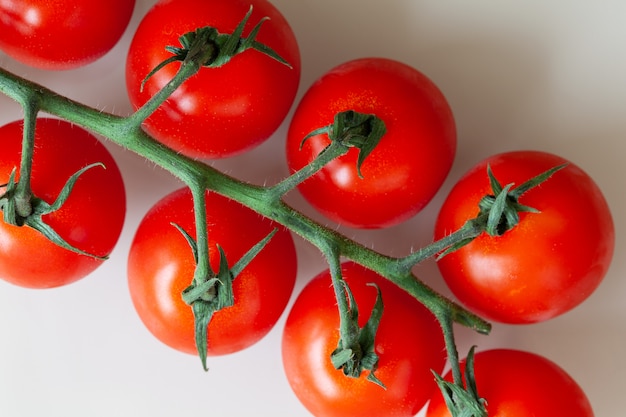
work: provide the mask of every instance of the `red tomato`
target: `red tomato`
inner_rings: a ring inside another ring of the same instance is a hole
[[[343,277],[352,291],[359,309],[359,327],[364,325],[374,305],[378,291],[367,283],[376,283],[382,291],[384,310],[378,330],[375,350],[379,357],[379,364],[375,374],[386,386],[386,390],[365,378],[365,372],[359,379],[346,377],[341,370],[336,370],[330,362],[330,354],[336,349],[339,338],[339,316],[329,271],[321,273],[308,283],[297,298],[287,319],[283,334],[282,353],[285,371],[290,384],[298,398],[313,415],[326,417],[363,416],[413,416],[421,409],[437,386],[430,369],[440,372],[445,364],[445,348],[440,327],[434,317],[421,303],[379,275],[354,263],[348,262],[342,266]]]
[[[583,390],[565,371],[552,361],[533,353],[504,349],[497,349],[476,353],[474,366],[478,395],[486,400],[486,407],[489,417],[546,417],[565,416],[590,417],[594,416],[591,406]],[[441,394],[437,392],[428,406],[426,417],[451,417]],[[451,376],[449,372],[445,378],[451,382]]]
[[[456,149],[456,128],[451,110],[444,96],[434,83],[414,68],[393,60],[378,58],[364,58],[344,63],[326,73],[309,88],[296,110],[289,128],[287,142],[287,158],[289,166],[293,172],[310,163],[329,143],[327,135],[318,135],[308,139],[300,150],[302,139],[315,129],[332,124],[335,113],[348,110],[377,115],[386,125],[387,131],[376,148],[365,160],[361,169],[364,178],[359,178],[356,166],[358,150],[353,148],[345,155],[326,165],[322,170],[299,186],[299,190],[312,206],[333,221],[353,227],[376,228],[394,225],[412,217],[428,203],[441,186],[451,167]]]
[[[176,63],[166,66],[149,79],[144,89],[140,91],[141,82],[157,65],[172,55],[163,49],[167,46],[179,46],[179,36],[203,26],[212,26],[222,33],[231,33],[253,5],[254,8],[243,36],[265,16],[271,19],[264,22],[256,39],[269,46],[292,65],[292,69],[255,50],[245,51],[220,68],[202,68],[199,73],[185,82],[145,123],[145,129],[159,141],[191,157],[212,158],[229,156],[243,152],[263,142],[278,128],[292,105],[298,87],[300,75],[300,56],[295,36],[286,20],[274,6],[265,0],[162,0],[149,11],[140,24],[130,46],[126,67],[127,88],[131,102],[136,107],[141,106],[173,77],[181,63]]]
[[[195,226],[191,193],[186,189],[181,189],[163,198],[147,213],[139,226],[131,246],[128,264],[128,278],[131,297],[139,316],[148,329],[163,343],[183,352],[197,354],[194,337],[194,320],[192,310],[182,299],[182,291],[191,284],[194,274],[195,264],[192,251],[183,235],[171,223],[177,224],[195,238]],[[264,248],[233,281],[235,304],[214,314],[208,328],[208,355],[218,355],[239,351],[255,343],[270,331],[284,310],[292,292],[295,281],[297,265],[295,247],[290,233],[281,227]],[[216,272],[219,268],[219,253],[215,244],[222,246],[231,267],[253,246],[268,235],[278,225],[261,217],[250,209],[215,193],[207,193],[207,215],[211,265]]]
[[[82,0],[2,0],[0,4],[0,48],[10,56],[23,63],[38,68],[50,70],[63,70],[77,68],[93,62],[111,50],[120,39],[129,22],[135,6],[135,0],[112,0],[104,1]]]
[[[469,308],[492,320],[509,323],[530,323],[546,320],[566,312],[579,304],[589,296],[601,282],[611,262],[614,246],[614,226],[608,205],[597,185],[582,169],[570,162],[567,167],[557,172],[544,183],[522,195],[518,202],[536,209],[542,213],[521,213],[519,225],[498,238],[483,234],[466,246],[442,258],[438,263],[441,274],[454,294]],[[491,193],[487,172],[487,163],[491,166],[495,176],[503,186],[510,183],[517,185],[545,171],[569,161],[555,155],[532,151],[519,151],[500,154],[486,159],[474,167],[455,185],[441,208],[435,227],[435,238],[439,239],[461,227],[465,221],[477,215],[478,203],[482,196]]]
[[[107,168],[93,167],[79,177],[67,201],[57,212],[43,216],[44,221],[72,246],[89,253],[100,256],[108,255],[116,244],[121,232],[125,216],[126,204],[124,183],[116,163],[105,147],[90,133],[67,122],[54,119],[41,118],[37,120],[31,185],[34,195],[51,204],[55,201],[64,185],[73,174],[88,165],[100,162]],[[70,251],[55,244],[33,229],[25,226],[20,227],[7,224],[0,218],[0,278],[22,287],[41,288],[57,287],[73,282],[85,276],[101,264],[102,260]],[[2,147],[0,154],[0,184],[6,184],[12,170],[20,165],[23,121],[15,121],[0,128],[0,140]],[[5,191],[0,187],[0,195]]]

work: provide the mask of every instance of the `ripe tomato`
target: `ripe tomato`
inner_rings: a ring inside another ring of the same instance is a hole
[[[283,58],[292,65],[292,69],[255,50],[249,50],[236,56],[224,66],[217,68],[202,68],[199,73],[187,80],[145,123],[145,129],[159,141],[191,157],[212,158],[235,155],[256,146],[268,138],[282,122],[293,103],[300,79],[300,55],[295,36],[288,23],[278,10],[266,0],[168,0],[159,2],[149,11],[140,24],[130,46],[126,67],[127,90],[132,104],[138,108],[173,78],[180,65],[176,63],[166,66],[149,79],[141,92],[140,86],[145,77],[160,63],[172,55],[163,48],[167,46],[179,46],[178,37],[199,27],[212,26],[222,33],[231,33],[253,5],[253,11],[243,36],[264,17],[270,17],[263,24],[256,39],[272,48]]]
[[[51,204],[55,201],[64,185],[73,174],[88,165],[100,162],[107,168],[94,167],[83,173],[78,179],[67,201],[59,210],[43,217],[44,221],[72,246],[88,253],[100,256],[108,255],[116,244],[122,229],[126,208],[125,189],[121,174],[113,158],[104,146],[90,133],[67,122],[49,118],[42,118],[37,120],[31,184],[32,190],[35,196]],[[34,229],[9,225],[0,218],[0,278],[19,286],[35,288],[47,288],[61,286],[75,281],[85,276],[101,264],[102,260],[73,252],[56,245]],[[16,121],[0,127],[0,140],[2,147],[0,154],[0,184],[6,184],[12,170],[20,165],[23,121]],[[5,192],[2,186],[0,194]]]
[[[441,274],[454,294],[471,309],[492,320],[509,323],[527,323],[543,321],[568,311],[586,299],[601,282],[610,264],[614,247],[614,227],[610,210],[600,190],[589,175],[570,161],[567,167],[557,172],[545,182],[522,195],[518,202],[536,209],[541,213],[521,213],[519,225],[498,238],[483,234],[461,249],[442,258],[438,263]],[[462,226],[464,222],[477,215],[479,199],[491,191],[486,169],[489,163],[495,176],[503,186],[510,183],[517,185],[549,169],[569,161],[558,156],[538,151],[519,151],[500,154],[486,159],[467,172],[453,188],[442,207],[435,226],[435,238],[439,239]]]
[[[343,372],[334,368],[330,360],[331,353],[336,349],[339,338],[339,316],[329,271],[322,272],[307,284],[296,300],[288,316],[283,333],[282,350],[284,368],[291,387],[304,406],[315,416],[333,417],[354,416],[413,416],[421,409],[437,386],[430,369],[440,372],[445,364],[445,348],[440,327],[434,317],[422,304],[379,275],[352,262],[346,262],[342,267],[344,280],[348,283],[359,309],[359,327],[364,325],[375,302],[377,291],[367,283],[375,283],[381,288],[384,310],[377,334],[375,351],[379,356],[379,363],[375,375],[386,385],[385,389],[366,379],[364,374],[358,379],[344,376]]]
[[[451,110],[444,96],[434,83],[416,69],[394,60],[378,58],[365,58],[347,62],[330,70],[310,87],[297,107],[289,128],[287,142],[287,158],[290,169],[294,172],[311,162],[329,143],[327,135],[319,135],[309,138],[300,149],[302,139],[315,129],[332,124],[335,113],[348,110],[376,115],[386,124],[387,132],[374,150],[365,160],[361,168],[363,178],[359,178],[356,166],[358,150],[353,148],[345,155],[332,161],[314,176],[300,184],[299,190],[312,206],[333,221],[353,227],[376,228],[394,225],[410,218],[422,209],[439,189],[451,167],[456,149],[456,128]]]
[[[146,215],[138,227],[129,253],[128,270],[129,289],[135,308],[146,327],[163,343],[183,352],[197,354],[194,337],[194,319],[191,307],[183,302],[181,293],[192,282],[195,266],[192,250],[183,235],[171,223],[177,224],[195,238],[195,226],[191,193],[185,188],[170,194],[158,202]],[[290,233],[281,227],[265,247],[243,270],[233,282],[235,304],[214,314],[208,327],[208,355],[218,355],[239,351],[255,343],[270,331],[284,310],[292,292],[295,281],[297,265],[295,247]],[[215,193],[207,193],[207,216],[211,266],[216,272],[219,268],[219,253],[215,244],[222,246],[231,267],[253,246],[269,234],[278,225],[261,217],[250,209]]]
[[[578,384],[565,371],[552,361],[533,353],[507,349],[496,349],[476,353],[474,365],[478,395],[486,400],[486,407],[489,417],[547,417],[562,416],[593,417],[593,411],[585,394]],[[439,390],[432,399],[428,406],[426,417],[451,417]],[[444,378],[451,381],[450,371]]]
[[[88,0],[2,0],[0,4],[0,48],[10,56],[23,63],[38,68],[50,70],[63,70],[77,68],[93,62],[108,52],[119,41],[129,22],[135,6],[135,0],[114,0],[105,2]]]

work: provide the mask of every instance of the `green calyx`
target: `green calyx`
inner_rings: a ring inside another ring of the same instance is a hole
[[[307,140],[317,135],[325,134],[332,141],[308,164],[271,188],[269,192],[275,199],[279,199],[288,192],[318,172],[327,164],[336,158],[346,154],[352,147],[358,148],[359,152],[357,163],[357,170],[359,177],[363,178],[361,167],[365,159],[375,148],[386,131],[385,123],[374,115],[359,113],[352,110],[335,113],[334,123],[314,130],[305,136],[300,143],[300,149]]]
[[[141,86],[142,90],[148,79],[165,66],[175,61],[186,62],[195,61],[202,67],[217,68],[226,64],[235,56],[249,49],[254,49],[291,68],[291,65],[270,47],[257,41],[256,37],[262,25],[268,18],[261,19],[247,37],[242,37],[243,31],[252,13],[252,5],[232,34],[220,33],[215,27],[203,27],[187,33],[178,38],[182,47],[166,46],[166,50],[174,55],[162,62],[149,73],[143,81]]]
[[[348,323],[343,327],[348,331],[342,331],[338,345],[331,355],[331,362],[336,369],[341,369],[347,377],[359,378],[363,371],[369,371],[367,379],[372,382],[384,388],[386,386],[374,375],[378,365],[379,358],[375,351],[375,337],[382,315],[384,307],[380,289],[374,284],[369,284],[375,287],[378,293],[375,304],[368,320],[361,329],[358,324],[359,311],[356,302],[350,289],[345,281],[341,280],[348,302]]]
[[[362,164],[378,144],[386,132],[386,126],[384,122],[375,115],[360,113],[353,110],[340,112],[335,115],[333,123],[327,126],[314,130],[304,137],[301,143],[301,147],[311,137],[321,134],[326,134],[332,143],[339,143],[348,148],[353,147],[358,149],[359,153],[357,161],[357,170],[359,177],[363,178],[361,171]]]
[[[437,373],[433,371],[437,383],[443,395],[447,406],[453,417],[487,417],[487,412],[485,408],[486,401],[478,395],[474,373],[474,353],[475,347],[472,347],[467,357],[465,367],[465,387],[445,380]]]
[[[217,244],[220,257],[219,268],[217,272],[210,271],[204,271],[195,277],[191,285],[182,291],[182,297],[186,304],[192,306],[195,324],[195,342],[204,370],[208,370],[207,363],[208,337],[208,326],[214,314],[223,309],[234,305],[233,281],[239,274],[264,247],[271,239],[278,230],[274,229],[271,233],[251,248],[230,269],[224,250]],[[173,224],[183,235],[191,247],[195,262],[199,265],[199,255],[197,242],[183,229],[179,225]]]
[[[519,199],[521,195],[544,182],[557,171],[565,167],[567,165],[560,165],[549,170],[525,182],[516,188],[512,188],[514,184],[509,184],[503,187],[495,177],[489,165],[487,170],[493,194],[483,197],[479,203],[479,218],[482,214],[487,216],[485,231],[492,236],[499,236],[511,229],[519,223],[519,213],[524,212],[539,213],[537,209],[519,203]]]
[[[492,194],[484,196],[479,203],[479,214],[474,218],[468,221],[459,231],[460,235],[467,231],[473,231],[468,233],[469,237],[460,240],[451,245],[438,256],[439,259],[452,252],[457,250],[473,241],[480,233],[484,232],[491,236],[500,236],[515,227],[520,221],[519,213],[525,212],[532,213],[540,213],[537,209],[519,203],[520,197],[528,191],[540,185],[568,164],[564,164],[552,168],[528,180],[515,188],[510,183],[503,187],[493,173],[490,166],[486,168],[492,190]]]
[[[97,167],[105,167],[100,163],[95,163],[87,166],[78,171],[69,178],[54,202],[50,204],[43,200],[34,196],[30,192],[24,193],[20,192],[19,182],[15,181],[16,172],[14,169],[10,175],[9,181],[5,186],[5,191],[0,197],[0,209],[3,213],[3,219],[5,223],[17,226],[27,226],[32,228],[43,234],[46,238],[59,246],[76,253],[102,260],[107,259],[107,256],[98,256],[79,249],[73,246],[66,241],[51,227],[44,221],[43,216],[47,215],[59,210],[66,202],[76,182],[80,176],[88,170]]]

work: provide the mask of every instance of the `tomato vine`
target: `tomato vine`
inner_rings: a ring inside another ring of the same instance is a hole
[[[208,260],[209,247],[207,234],[205,194],[207,190],[227,197],[282,225],[308,241],[320,250],[328,262],[339,307],[341,342],[332,359],[350,376],[359,376],[363,370],[370,370],[369,378],[376,383],[385,385],[375,377],[377,358],[371,343],[382,310],[382,302],[372,314],[373,320],[361,329],[356,323],[358,316],[350,290],[341,277],[340,258],[347,258],[381,275],[418,300],[432,312],[441,325],[449,361],[452,367],[452,384],[438,379],[461,415],[470,407],[474,416],[486,415],[482,399],[478,397],[471,372],[466,373],[467,382],[463,380],[452,324],[457,323],[485,334],[489,333],[491,326],[489,322],[433,290],[415,275],[412,268],[431,256],[444,256],[468,243],[480,234],[503,235],[519,221],[518,213],[533,210],[518,203],[519,196],[554,175],[562,167],[555,167],[517,187],[510,184],[502,186],[489,170],[493,194],[482,199],[478,216],[453,233],[405,257],[394,258],[368,248],[302,214],[284,201],[284,196],[331,161],[354,147],[359,149],[358,170],[385,131],[384,123],[374,115],[366,115],[350,111],[338,114],[333,125],[320,127],[310,134],[327,134],[332,142],[310,164],[275,185],[259,186],[244,182],[170,148],[156,140],[142,128],[143,122],[186,81],[204,67],[227,65],[231,57],[240,53],[261,53],[286,65],[270,48],[256,41],[254,37],[261,28],[262,20],[247,38],[242,38],[243,27],[249,18],[249,12],[232,35],[219,34],[212,28],[204,28],[180,37],[182,48],[170,47],[174,56],[162,65],[175,61],[183,62],[174,78],[145,104],[128,117],[117,116],[64,97],[47,88],[0,68],[0,91],[20,103],[25,113],[25,150],[32,148],[32,135],[38,113],[44,112],[81,126],[151,161],[177,177],[190,189],[193,196],[197,239],[185,233],[197,264],[193,281],[182,296],[193,309],[197,322],[196,340],[202,363],[206,368],[206,326],[215,310],[233,303],[231,297],[209,306],[201,296],[218,280],[230,280],[249,259],[245,256],[229,270],[222,268],[213,272]],[[25,151],[21,179],[16,183],[17,215],[24,217],[30,215],[28,207],[24,208],[23,199],[31,200],[28,175],[30,155]],[[251,248],[250,256],[259,251],[272,235]],[[353,356],[353,351],[361,349],[365,345],[363,356]],[[463,400],[471,406],[459,405]],[[2,206],[6,214],[7,203]]]
[[[129,117],[117,116],[66,98],[44,87],[0,68],[0,91],[17,101],[37,109],[26,114],[32,118],[39,112],[45,112],[79,125],[157,164],[177,177],[190,188],[197,202],[207,189],[228,197],[283,225],[328,254],[327,248],[334,248],[329,258],[333,263],[341,257],[346,257],[382,275],[419,300],[440,318],[444,318],[441,323],[445,334],[449,357],[452,363],[458,363],[458,356],[454,342],[452,322],[456,322],[482,333],[489,333],[491,326],[488,322],[438,293],[418,279],[403,262],[374,251],[323,225],[304,215],[284,202],[282,197],[288,189],[276,193],[276,188],[259,186],[247,183],[225,174],[202,162],[185,156],[156,141],[141,128],[142,122],[186,80],[197,72],[207,57],[201,53],[188,54],[174,79],[148,103]],[[203,265],[209,265],[204,259],[207,253],[205,222],[199,221],[197,225],[198,265],[196,276],[209,276]],[[198,220],[203,217],[202,206],[199,202],[196,207]],[[322,166],[324,161],[316,160],[312,165]]]

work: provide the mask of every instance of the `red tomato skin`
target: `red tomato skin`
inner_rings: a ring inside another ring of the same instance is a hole
[[[518,151],[499,154],[488,158],[475,166],[454,186],[442,207],[435,225],[435,238],[439,239],[457,229],[466,221],[478,214],[478,202],[482,196],[491,193],[486,171],[488,163],[503,186],[510,183],[518,185],[546,170],[567,162],[568,166],[555,174],[540,186],[525,193],[519,203],[539,209],[540,214],[522,213],[520,224],[500,237],[479,236],[475,241],[440,260],[438,265],[443,277],[453,293],[470,309],[491,320],[513,324],[541,322],[565,313],[581,303],[597,288],[608,270],[614,249],[615,231],[609,207],[599,188],[592,178],[579,167],[559,156],[539,151]]]
[[[300,81],[300,53],[294,33],[285,18],[272,4],[265,0],[161,0],[147,13],[137,29],[128,53],[126,71],[127,92],[132,103],[137,109],[173,78],[181,63],[170,64],[154,75],[140,92],[140,84],[152,69],[172,55],[163,48],[168,45],[179,46],[178,36],[200,27],[213,26],[223,33],[231,33],[249,10],[251,3],[254,8],[244,32],[244,36],[264,17],[269,17],[258,33],[257,40],[269,46],[291,64],[290,68],[255,50],[245,51],[220,68],[202,68],[200,72],[185,82],[144,124],[145,129],[159,141],[190,157],[199,158],[219,158],[240,154],[267,140],[284,120],[293,102]]]
[[[594,417],[591,405],[585,393],[573,378],[555,363],[544,357],[533,353],[509,349],[495,349],[475,353],[475,376],[479,396],[487,401],[486,407],[489,417],[550,417],[561,416]],[[426,417],[452,417],[439,390],[428,405]],[[449,371],[445,378],[452,381]]]
[[[380,287],[385,307],[377,336],[376,351],[381,359],[376,375],[386,386],[386,390],[366,379],[365,373],[358,379],[345,377],[341,370],[335,370],[330,361],[330,355],[337,346],[339,335],[339,317],[329,271],[322,272],[307,284],[296,300],[288,316],[283,333],[282,350],[283,363],[289,383],[302,404],[314,415],[327,417],[364,416],[390,417],[413,416],[421,409],[436,388],[431,370],[442,371],[445,361],[445,348],[440,328],[434,317],[416,300],[382,277],[352,262],[347,262],[342,266],[344,278],[353,292],[360,312],[359,325],[364,325],[375,302],[376,290],[367,283],[375,283]]]
[[[44,217],[45,222],[52,227],[71,245],[92,254],[106,256],[112,251],[121,233],[125,217],[126,205],[125,187],[117,164],[104,145],[88,132],[67,122],[49,118],[41,118],[37,120],[31,185],[34,195],[50,203],[54,201],[71,175],[89,164],[100,162],[107,168],[93,167],[79,178],[66,203],[57,211]],[[0,217],[0,278],[15,285],[30,288],[49,288],[62,286],[81,279],[100,265],[102,261],[95,258],[69,251],[51,242],[38,232],[26,226],[20,227],[7,224]],[[20,166],[23,121],[16,121],[0,127],[0,140],[2,147],[0,154],[0,184],[7,184],[12,168]],[[0,194],[4,192],[0,187]]]
[[[326,217],[342,225],[359,228],[379,228],[392,226],[407,220],[422,210],[439,189],[450,170],[456,151],[456,127],[451,109],[438,87],[422,73],[404,63],[384,58],[362,58],[343,63],[327,72],[309,88],[296,109],[289,128],[286,147],[288,164],[292,173],[310,163],[329,143],[327,135],[318,135],[308,139],[300,150],[301,140],[315,129],[332,124],[335,113],[348,110],[376,115],[386,123],[387,131],[375,150],[368,156],[362,166],[363,179],[359,178],[356,168],[357,149],[352,149],[345,155],[334,160],[300,185],[299,190],[308,202]]]
[[[92,63],[112,49],[119,40],[127,27],[135,7],[135,0],[110,0],[105,2],[86,0],[3,0],[0,4],[0,49],[18,61],[30,66],[47,70],[65,70],[74,69]]]
[[[236,352],[254,344],[269,332],[284,310],[294,287],[297,267],[295,248],[291,235],[286,229],[261,217],[250,209],[215,193],[207,193],[207,219],[209,227],[210,261],[213,269],[218,271],[219,259],[216,243],[224,249],[229,265],[233,265],[253,246],[278,226],[278,231],[267,245],[233,282],[235,305],[216,312],[208,326],[208,355],[213,356]],[[195,226],[192,197],[188,189],[181,189],[168,195],[158,202],[145,216],[137,230],[131,246],[128,264],[128,281],[132,301],[142,321],[155,337],[170,347],[189,354],[197,354],[194,336],[194,321],[191,307],[183,302],[181,292],[192,283],[195,265],[191,249],[183,236],[171,223],[175,222],[195,238]]]

